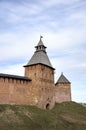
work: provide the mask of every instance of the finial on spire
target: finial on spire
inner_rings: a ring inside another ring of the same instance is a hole
[[[40,35],[40,39],[44,37]]]
[[[63,75],[63,72],[61,72],[61,75]]]

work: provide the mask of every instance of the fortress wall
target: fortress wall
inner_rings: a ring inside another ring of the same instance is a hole
[[[8,79],[5,80],[4,78],[0,78],[0,104],[5,104],[9,102],[9,90],[8,83]]]
[[[56,85],[55,88],[55,101],[60,103],[63,102],[67,101],[71,101],[71,88],[70,84],[62,83],[60,83]]]
[[[53,108],[55,102],[60,102],[71,101],[71,87],[70,83],[59,83],[55,85],[54,84],[54,70],[46,66],[39,64],[40,65],[29,66],[31,67],[26,67],[26,71],[25,76],[30,78],[33,81],[28,81],[24,79],[19,79],[8,77],[0,77],[0,104],[18,104],[35,105],[43,109],[47,109],[49,106],[49,109]]]
[[[31,102],[31,82],[23,80],[18,79],[6,78],[0,78],[0,104],[30,104]]]

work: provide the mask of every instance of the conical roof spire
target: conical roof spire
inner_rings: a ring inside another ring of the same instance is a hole
[[[66,83],[70,84],[70,81],[63,75],[63,71],[61,74],[61,75],[56,83],[56,84],[61,83]]]
[[[24,66],[28,66],[38,64],[42,64],[47,66],[53,69],[54,69],[52,66],[50,61],[48,57],[46,52],[46,48],[43,43],[42,40],[42,36],[40,36],[40,39],[37,45],[36,47],[35,45],[36,50],[34,54],[30,60],[27,64],[27,65]]]
[[[40,39],[37,46],[41,46],[42,44],[44,47],[42,40],[43,36],[40,35]]]
[[[35,45],[36,51],[42,51],[46,52],[46,48],[43,43],[42,40],[43,36],[40,36],[40,39],[37,45],[36,47]]]

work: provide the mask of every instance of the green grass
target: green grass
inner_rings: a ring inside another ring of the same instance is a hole
[[[56,104],[54,108],[51,110],[42,110],[34,106],[14,105],[0,105],[0,130],[86,130],[86,107],[83,106],[77,103],[73,102],[66,102],[64,103]]]

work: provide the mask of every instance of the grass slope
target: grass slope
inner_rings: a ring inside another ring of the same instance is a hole
[[[51,110],[42,110],[33,106],[15,105],[0,105],[0,130],[86,130],[86,107],[83,106],[79,104],[72,102],[64,102],[66,103],[56,104],[55,107]]]

